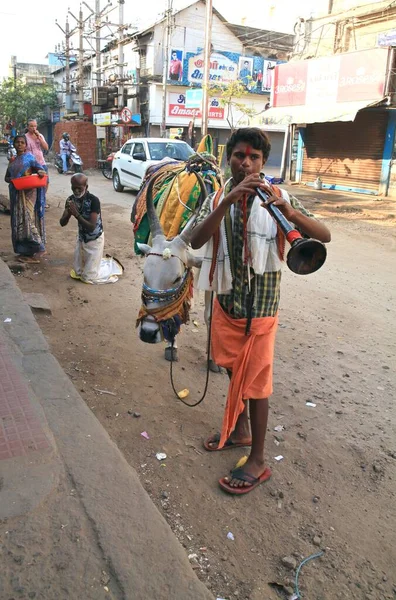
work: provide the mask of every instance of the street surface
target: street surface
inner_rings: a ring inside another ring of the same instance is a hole
[[[133,254],[133,236],[129,215],[135,195],[132,191],[117,194],[99,172],[89,176],[89,189],[102,200],[106,252],[119,258],[125,267],[125,275],[117,284],[100,287],[84,285],[69,279],[77,227],[73,221],[63,230],[58,224],[69,189],[69,177],[50,171],[47,219],[48,257],[15,277],[22,291],[44,293],[53,311],[36,317],[55,355],[90,408],[139,474],[140,480],[186,550],[199,578],[221,598],[256,600],[284,598],[293,590],[293,568],[304,558],[324,549],[324,555],[302,567],[299,583],[301,593],[309,600],[390,600],[396,595],[396,519],[395,298],[395,257],[396,209],[386,200],[321,192],[293,187],[288,188],[327,223],[333,233],[326,264],[318,273],[306,277],[296,276],[285,268],[276,352],[274,391],[271,401],[265,454],[274,474],[271,480],[243,498],[229,497],[220,491],[217,482],[245,454],[243,449],[208,454],[202,447],[202,440],[220,427],[227,386],[226,375],[211,375],[208,394],[202,405],[193,409],[183,406],[173,395],[169,380],[169,364],[163,360],[163,345],[149,346],[139,341],[134,323],[139,309],[143,259]],[[177,389],[189,388],[191,402],[199,398],[205,382],[205,331],[201,299],[196,299],[191,323],[184,328],[179,343],[180,362],[174,368]],[[0,249],[3,260],[14,263],[8,217],[0,212]],[[7,185],[0,181],[0,194],[7,194]],[[155,455],[163,451],[168,457],[160,462]],[[4,173],[6,164],[2,158],[0,167]],[[150,439],[140,436],[146,430]]]

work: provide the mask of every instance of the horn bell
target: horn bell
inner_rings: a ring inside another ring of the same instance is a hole
[[[306,275],[315,272],[323,266],[327,256],[327,251],[325,245],[317,240],[311,239],[306,239],[302,238],[294,241],[287,255],[287,264],[290,270],[297,274]]]

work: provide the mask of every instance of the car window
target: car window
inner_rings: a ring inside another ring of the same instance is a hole
[[[130,143],[126,143],[123,147],[122,146],[121,153],[124,154],[130,155],[132,146],[134,144]]]
[[[135,143],[133,151],[133,154],[140,153],[145,153],[144,146],[142,143]]]
[[[135,158],[139,158],[140,161],[142,156],[146,156],[146,151],[145,153],[144,145],[141,143],[135,143],[134,146],[132,153],[132,157]]]
[[[149,142],[148,145],[150,153],[151,160],[161,160],[167,157],[177,160],[187,160],[194,152],[192,148],[186,143],[175,143],[171,141],[166,141],[162,142]]]

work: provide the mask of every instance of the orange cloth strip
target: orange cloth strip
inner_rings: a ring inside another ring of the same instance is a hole
[[[275,340],[278,323],[278,316],[272,317],[254,318],[252,322],[250,335],[245,336],[246,319],[233,319],[225,313],[216,298],[214,304],[212,322],[212,355],[216,364],[232,371],[232,375],[229,387],[219,445],[221,449],[235,427],[238,417],[244,411],[244,400],[266,398],[272,395],[273,363]]]

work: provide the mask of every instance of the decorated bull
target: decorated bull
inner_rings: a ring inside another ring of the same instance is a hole
[[[137,322],[140,327],[140,339],[145,342],[156,343],[165,340],[168,344],[165,350],[165,359],[170,360],[178,360],[178,352],[175,337],[179,331],[181,323],[187,322],[193,296],[193,267],[200,268],[202,259],[191,252],[189,244],[195,217],[208,194],[216,191],[221,185],[221,175],[212,151],[211,139],[208,135],[203,141],[196,154],[185,162],[171,160],[151,167],[135,202],[132,213],[135,237],[135,252],[146,255],[144,267],[144,280],[142,292],[142,303]],[[205,293],[205,323],[209,325],[210,293]],[[221,370],[210,360],[210,369],[216,373]]]

